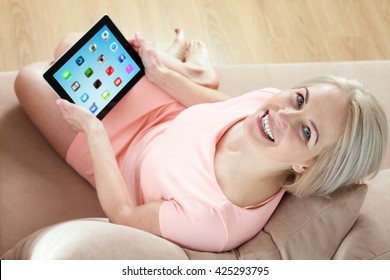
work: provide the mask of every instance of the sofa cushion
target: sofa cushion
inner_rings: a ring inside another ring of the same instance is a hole
[[[390,182],[390,169],[380,171],[376,177],[367,182],[368,188],[367,196],[365,200],[360,213],[353,227],[340,246],[334,258],[337,259],[377,259],[390,260],[390,225],[389,221],[390,207],[390,194],[389,190]]]
[[[263,230],[254,238],[239,248],[240,259],[331,259],[344,238],[351,228],[356,220],[365,198],[367,191],[367,185],[357,185],[350,187],[347,191],[340,192],[330,199],[314,197],[300,199],[287,193]],[[274,244],[274,246],[270,245],[270,239]]]

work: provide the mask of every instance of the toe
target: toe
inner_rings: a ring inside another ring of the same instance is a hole
[[[185,35],[184,31],[180,28],[175,28],[176,37],[175,39],[179,41],[184,41],[185,39]]]

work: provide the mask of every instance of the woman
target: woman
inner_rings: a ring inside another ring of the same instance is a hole
[[[358,82],[338,77],[325,77],[314,79],[292,89],[282,91],[272,88],[254,91],[235,98],[230,98],[217,90],[218,80],[210,64],[205,46],[199,41],[186,41],[182,32],[178,29],[175,41],[166,53],[159,53],[137,33],[131,43],[141,56],[147,74],[101,122],[87,110],[63,100],[59,100],[42,79],[42,74],[48,66],[48,62],[25,67],[19,74],[15,83],[15,90],[24,109],[52,146],[71,166],[95,187],[102,207],[111,222],[138,228],[163,237],[185,247],[197,250],[219,252],[233,249],[254,236],[266,223],[286,191],[301,197],[313,195],[328,196],[337,189],[358,182],[367,176],[376,174],[383,156],[387,139],[387,122],[383,111],[375,100]],[[69,43],[62,43],[56,51],[57,57]]]

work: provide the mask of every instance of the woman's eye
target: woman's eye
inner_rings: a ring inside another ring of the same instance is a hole
[[[305,126],[303,129],[303,133],[304,137],[307,141],[309,141],[311,137],[311,131],[309,127]]]
[[[305,101],[303,95],[299,93],[298,92],[297,99],[297,104],[299,109],[303,106]]]

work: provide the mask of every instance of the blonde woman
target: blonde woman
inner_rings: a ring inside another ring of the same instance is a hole
[[[186,41],[182,32],[177,30],[177,38],[167,53],[157,53],[152,45],[137,34],[131,42],[142,58],[146,75],[101,122],[87,110],[63,100],[59,100],[42,79],[42,74],[50,63],[33,64],[21,70],[15,84],[16,93],[24,109],[52,146],[74,169],[95,187],[102,207],[111,222],[141,229],[165,238],[190,249],[219,252],[233,249],[251,238],[262,229],[286,191],[301,197],[314,195],[328,196],[335,191],[377,172],[387,144],[387,122],[383,111],[374,98],[358,82],[344,78],[328,76],[314,79],[288,90],[270,88],[254,91],[235,98],[230,98],[217,90],[218,80],[210,64],[205,46],[200,41]],[[63,43],[57,51],[65,48]]]

